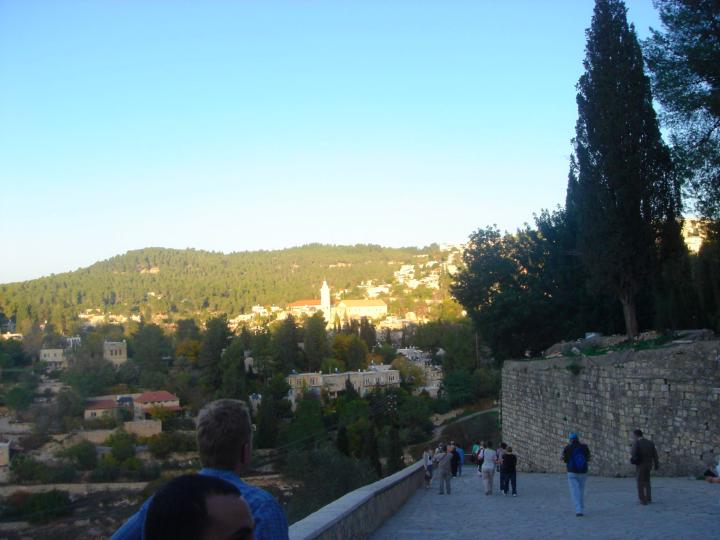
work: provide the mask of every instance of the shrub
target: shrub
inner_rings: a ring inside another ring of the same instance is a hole
[[[14,519],[26,520],[34,524],[41,523],[45,523],[66,515],[69,515],[72,511],[71,501],[68,493],[63,491],[53,490],[45,493],[38,493],[16,492],[10,495],[6,501],[6,507],[3,513],[3,517]]]
[[[86,471],[96,469],[98,461],[96,448],[95,445],[88,441],[83,441],[61,452],[59,456],[71,459],[80,470]]]

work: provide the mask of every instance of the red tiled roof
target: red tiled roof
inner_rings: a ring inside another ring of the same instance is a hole
[[[317,299],[305,299],[301,300],[298,300],[287,305],[289,308],[298,307],[313,306],[317,306],[321,305],[321,300]]]
[[[179,401],[179,398],[173,394],[164,390],[158,391],[146,392],[142,394],[137,398],[134,401],[138,403],[149,403],[153,402],[174,401]]]
[[[88,403],[85,408],[87,410],[99,410],[114,409],[118,407],[118,406],[115,400],[101,400]]]

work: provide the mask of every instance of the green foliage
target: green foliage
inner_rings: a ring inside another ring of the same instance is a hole
[[[222,371],[218,369],[223,351],[229,345],[230,332],[227,325],[227,320],[225,316],[210,318],[206,324],[206,330],[203,336],[199,356],[199,363],[202,370],[202,379],[203,385],[208,392],[213,391],[221,386]]]
[[[14,481],[18,483],[65,483],[74,481],[76,474],[75,470],[71,467],[67,466],[49,466],[42,463],[29,456],[21,455],[16,455],[11,462],[10,469]]]
[[[317,443],[327,439],[326,431],[322,421],[322,406],[319,399],[309,394],[298,402],[297,407],[293,421],[282,430],[281,437],[281,446],[285,448],[307,448],[312,446]]]
[[[25,386],[19,385],[15,385],[4,395],[4,400],[7,407],[16,411],[23,411],[28,409],[32,402],[33,394]]]
[[[390,427],[389,436],[389,450],[387,464],[388,474],[392,474],[400,470],[404,467],[403,458],[403,450],[400,441],[399,428],[394,424]]]
[[[72,513],[72,507],[71,500],[67,492],[56,490],[42,493],[14,492],[7,498],[2,517],[7,519],[28,521],[33,524],[39,524],[49,522]]]
[[[60,456],[71,459],[76,467],[80,470],[86,471],[95,469],[98,463],[96,448],[94,444],[88,441],[81,441],[75,445],[60,452]]]
[[[619,0],[598,0],[587,36],[585,71],[578,83],[578,116],[573,167],[578,182],[570,190],[578,210],[579,251],[594,285],[615,295],[622,304],[627,335],[634,337],[638,334],[636,298],[652,277],[658,236],[655,228],[660,224],[674,221],[680,213],[680,194],[677,176],[673,173],[669,150],[663,142],[653,107],[649,81],[644,73],[643,59],[634,29],[627,22],[625,5]]]
[[[0,301],[5,313],[17,317],[19,332],[27,332],[35,320],[51,320],[55,310],[68,321],[76,320],[77,314],[89,308],[99,308],[111,314],[126,315],[160,313],[179,318],[207,318],[209,313],[245,313],[256,303],[284,305],[299,298],[311,298],[317,295],[318,284],[324,279],[343,288],[367,280],[388,281],[401,264],[415,262],[415,255],[429,251],[413,248],[394,249],[371,245],[335,246],[312,244],[292,249],[225,254],[193,250],[150,248],[128,252],[78,271],[59,274],[26,282],[0,285]],[[40,332],[40,339],[33,354],[37,354],[43,337]],[[333,266],[342,261],[344,266]]]
[[[167,372],[167,360],[164,359],[172,354],[172,347],[169,339],[160,327],[154,324],[141,324],[137,331],[133,335],[130,344],[131,354],[134,360],[140,365],[143,370],[165,373]]]
[[[111,448],[111,456],[120,463],[135,456],[135,446],[136,438],[134,435],[121,431],[117,431],[108,438],[105,444]]]
[[[315,372],[321,369],[324,360],[329,358],[330,352],[326,329],[326,322],[323,316],[322,312],[317,312],[305,321],[304,334],[304,351],[307,365],[303,368],[309,372]]]
[[[288,511],[288,518],[290,523],[295,522],[349,492],[378,479],[378,477],[367,462],[357,461],[344,455],[331,445],[327,444],[318,448],[293,452],[288,457],[282,471],[285,476],[301,482],[301,487],[293,494]]]
[[[294,317],[290,315],[277,326],[272,338],[273,363],[275,372],[287,375],[294,369],[302,369],[300,362],[300,350],[298,346],[300,339]]]
[[[480,368],[471,373],[463,370],[451,372],[445,375],[443,382],[443,388],[449,402],[454,407],[474,402],[482,398],[491,397],[498,397],[500,388],[500,371],[488,368]]]
[[[106,391],[115,381],[115,372],[111,363],[99,357],[82,357],[77,359],[69,369],[64,374],[63,379],[77,394],[84,398],[96,395],[103,395]]]
[[[220,398],[243,399],[245,396],[245,379],[244,356],[245,348],[240,338],[236,337],[232,341],[228,348],[222,354],[219,366],[221,373],[221,385],[216,397]]]
[[[351,371],[355,371],[366,368],[368,364],[368,349],[364,341],[358,336],[354,334],[350,335],[346,334],[336,334],[332,343],[332,353],[334,358],[343,364],[346,370]]]
[[[655,96],[663,106],[665,123],[671,130],[675,161],[689,180],[697,210],[706,217],[717,219],[720,215],[720,101],[720,42],[717,35],[720,22],[720,10],[715,0],[656,0],[663,30],[651,30],[651,37],[644,42],[647,64],[651,73]]]
[[[169,432],[163,432],[147,439],[148,449],[155,458],[162,459],[167,458],[170,453],[177,452],[189,452],[197,450],[197,443],[195,437],[191,435],[177,432],[167,433]]]

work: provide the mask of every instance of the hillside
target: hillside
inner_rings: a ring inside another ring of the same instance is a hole
[[[298,298],[315,297],[322,279],[327,279],[334,291],[351,290],[364,281],[391,282],[393,273],[404,264],[416,264],[431,260],[441,261],[448,256],[435,245],[424,248],[387,248],[375,245],[340,246],[312,244],[299,247],[274,251],[241,252],[228,254],[187,249],[148,248],[129,252],[75,271],[18,283],[0,285],[0,311],[9,317],[15,315],[19,331],[25,330],[34,321],[51,321],[57,326],[67,328],[77,315],[89,309],[98,309],[102,313],[130,316],[164,313],[174,320],[188,315],[201,318],[210,313],[240,314],[257,304],[282,306]]]

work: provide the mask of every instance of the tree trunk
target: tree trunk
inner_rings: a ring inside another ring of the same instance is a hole
[[[636,338],[639,332],[638,328],[635,297],[632,293],[623,293],[620,295],[620,299],[623,309],[627,337],[632,339]]]

